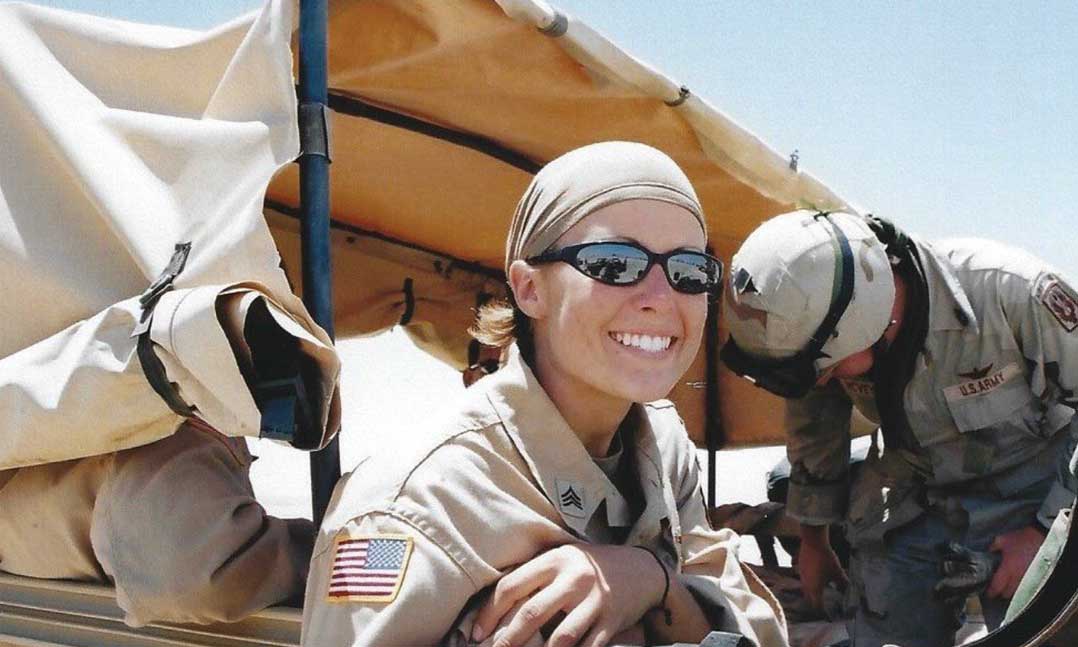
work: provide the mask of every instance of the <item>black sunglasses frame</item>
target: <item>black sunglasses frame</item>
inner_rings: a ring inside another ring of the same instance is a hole
[[[565,262],[587,277],[605,284],[615,286],[632,286],[644,280],[655,264],[660,264],[667,281],[673,290],[683,294],[707,294],[710,299],[715,300],[721,293],[723,283],[724,267],[722,261],[707,253],[694,250],[678,249],[663,253],[656,253],[637,243],[626,241],[591,241],[546,251],[536,256],[524,260],[532,265],[557,262]],[[647,258],[647,264],[643,272],[637,277],[629,281],[617,282],[592,275],[579,266],[576,259],[582,250],[599,245],[610,245],[627,247],[643,253]],[[668,260],[678,255],[687,255],[701,257],[714,266],[716,271],[712,280],[705,284],[704,288],[698,291],[687,290],[677,285],[671,276]]]

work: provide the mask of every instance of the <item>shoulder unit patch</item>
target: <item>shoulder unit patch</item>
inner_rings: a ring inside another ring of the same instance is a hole
[[[1056,277],[1045,277],[1049,279],[1042,285],[1038,287],[1038,296],[1041,302],[1068,333],[1078,329],[1078,300]]]
[[[335,539],[334,556],[329,577],[327,600],[331,602],[354,601],[391,603],[397,596],[404,578],[413,546],[413,538],[403,535],[384,534],[363,536],[351,536],[344,534]]]

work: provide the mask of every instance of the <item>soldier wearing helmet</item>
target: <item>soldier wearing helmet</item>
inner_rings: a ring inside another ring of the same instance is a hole
[[[853,552],[848,600],[857,612],[848,625],[855,647],[893,643],[909,646],[953,644],[967,593],[980,591],[987,624],[996,626],[1054,518],[1067,519],[1077,488],[1069,462],[1078,434],[1078,296],[1063,278],[1035,257],[997,242],[969,239],[930,243],[906,234],[885,220],[852,214],[799,211],[774,217],[751,234],[734,257],[723,307],[731,336],[721,355],[729,368],[787,401],[786,427],[791,476],[787,511],[801,523],[799,566],[807,598],[819,607],[824,585],[848,578],[828,544],[827,524],[844,521]],[[850,415],[854,407],[879,425],[864,468],[852,484],[848,477]],[[979,554],[998,567],[941,579],[940,571],[963,571],[955,563]]]

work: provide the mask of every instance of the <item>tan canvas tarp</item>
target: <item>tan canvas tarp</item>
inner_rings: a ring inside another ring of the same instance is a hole
[[[257,13],[204,33],[123,23],[22,4],[0,4],[0,267],[0,469],[97,454],[152,441],[172,433],[179,419],[150,387],[142,373],[132,333],[142,314],[137,298],[166,267],[177,243],[192,243],[187,265],[155,310],[150,335],[170,381],[206,421],[229,435],[258,435],[261,418],[239,368],[249,361],[243,335],[244,324],[256,303],[270,313],[274,327],[296,339],[308,360],[320,368],[318,412],[327,438],[338,429],[339,407],[336,385],[339,363],[330,341],[291,292],[261,212],[264,190],[272,175],[298,153],[296,109],[289,45],[295,8],[288,2],[274,1]]]
[[[501,293],[502,286],[468,270],[470,261],[496,273],[501,267],[509,218],[535,167],[575,147],[595,141],[618,139],[649,143],[674,157],[693,181],[705,209],[715,252],[728,260],[740,241],[763,219],[799,206],[836,207],[845,203],[811,176],[790,168],[790,163],[700,98],[630,56],[584,24],[533,0],[340,0],[330,4],[329,81],[333,114],[332,217],[352,230],[335,239],[335,284],[337,335],[368,334],[398,321],[405,311],[404,281],[412,277],[412,329],[423,326],[422,345],[460,366],[466,357],[464,329],[481,294]],[[731,445],[782,442],[780,401],[723,371],[719,381],[723,423]],[[703,354],[674,395],[696,440],[703,441],[705,358]],[[298,203],[294,169],[288,169],[270,185],[272,203],[294,208]],[[357,250],[371,240],[364,230],[422,248],[425,253],[380,241],[378,261]],[[438,132],[417,132],[414,126],[373,116],[379,109],[434,126]],[[289,244],[282,228],[272,227],[283,251]],[[290,270],[298,269],[297,261],[284,252]]]

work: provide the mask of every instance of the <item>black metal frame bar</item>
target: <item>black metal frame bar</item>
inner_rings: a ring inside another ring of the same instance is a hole
[[[719,383],[719,373],[718,361],[720,349],[719,330],[718,326],[721,308],[719,300],[709,301],[705,327],[705,359],[706,363],[704,384],[705,392],[705,439],[708,458],[707,483],[707,505],[713,509],[716,504],[716,453],[726,444],[726,437],[722,422],[720,397],[718,393]],[[708,248],[708,253],[713,255],[713,251]]]

